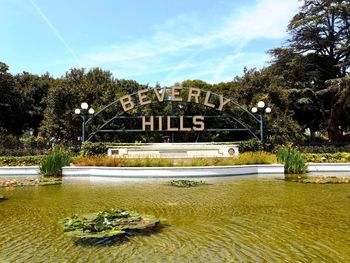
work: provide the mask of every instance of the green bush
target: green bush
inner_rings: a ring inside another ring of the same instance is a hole
[[[1,156],[0,159],[0,166],[27,166],[40,165],[44,157],[44,155],[38,155],[36,156],[18,156],[20,157],[14,156]]]
[[[0,156],[11,156],[15,157],[19,156],[24,157],[28,156],[45,155],[49,150],[50,149],[40,148],[4,148],[0,146]]]
[[[246,152],[262,151],[263,150],[263,146],[261,142],[262,141],[260,141],[256,139],[249,139],[251,140],[244,141],[239,143],[239,150],[241,153]]]
[[[0,139],[0,146],[5,147],[17,147],[18,145],[18,141],[16,136],[11,134],[1,134]]]
[[[303,156],[306,162],[310,162],[319,163],[323,162],[328,163],[341,163],[350,162],[350,153],[344,152],[339,152],[337,153],[322,153],[324,154],[309,153],[303,154]]]
[[[106,144],[101,142],[96,143],[88,142],[84,142],[82,146],[81,153],[80,155],[83,156],[88,156],[86,157],[93,156],[103,155],[107,154],[107,152],[108,148]]]
[[[46,176],[62,176],[62,167],[70,164],[72,157],[71,158],[71,153],[63,149],[59,148],[52,150],[48,155],[44,157],[42,162],[41,165],[40,171],[41,175]]]
[[[175,162],[172,160],[164,158],[117,158],[106,156],[77,157],[73,159],[74,165],[79,166],[95,166],[118,167],[159,167],[184,166],[188,167],[195,166],[213,166],[236,165],[259,164],[271,164],[276,162],[276,156],[273,154],[265,152],[247,152],[242,154],[241,154],[236,158],[192,158],[187,160],[177,161]]]
[[[289,147],[282,147],[276,152],[278,162],[283,163],[285,168],[285,173],[290,174],[301,174],[305,173],[306,169],[306,163],[301,153],[297,150],[293,148]]]
[[[320,145],[318,146],[299,146],[298,149],[303,153],[323,153],[321,154],[328,153],[349,152],[350,152],[350,145]]]
[[[256,152],[246,152],[241,154],[235,159],[233,159],[234,164],[237,165],[241,165],[260,164],[271,164],[276,163],[276,156],[273,154],[266,152],[262,151],[258,151]]]

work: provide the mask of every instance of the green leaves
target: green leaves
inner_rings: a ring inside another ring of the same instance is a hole
[[[290,174],[302,174],[306,172],[306,163],[304,158],[300,152],[290,147],[282,147],[276,152],[278,162],[283,163],[285,168],[285,173]]]
[[[172,180],[165,184],[167,185],[176,187],[185,188],[191,187],[195,187],[203,185],[207,185],[207,183],[203,181],[199,181],[185,180]]]
[[[40,171],[41,175],[46,176],[58,176],[56,177],[62,176],[62,167],[70,164],[71,159],[71,155],[70,152],[60,148],[56,148],[51,151],[48,155],[44,157],[41,164]]]
[[[67,235],[79,238],[101,238],[110,237],[123,234],[128,232],[128,230],[140,230],[152,228],[159,224],[159,219],[158,219],[152,215],[143,215],[122,209],[109,209],[101,212],[82,215],[75,215],[61,220],[59,223]]]

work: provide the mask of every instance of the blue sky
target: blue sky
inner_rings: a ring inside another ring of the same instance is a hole
[[[99,67],[111,71],[116,78],[133,79],[141,83],[168,85],[188,79],[199,79],[212,83],[232,80],[237,75],[241,75],[244,67],[262,68],[270,59],[266,52],[269,49],[280,46],[287,39],[286,26],[301,4],[298,0],[257,0],[253,1],[231,0],[107,0],[62,0],[58,1],[32,0],[0,0],[0,61],[9,65],[11,74],[26,71],[36,74],[49,73],[56,77],[64,75],[66,71],[73,67]]]

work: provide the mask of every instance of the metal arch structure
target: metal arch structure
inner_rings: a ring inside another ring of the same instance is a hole
[[[205,129],[203,132],[213,132],[236,131],[247,131],[253,137],[257,139],[262,141],[262,133],[263,135],[262,126],[262,118],[259,119],[248,110],[241,106],[238,102],[234,100],[230,100],[229,103],[247,115],[252,121],[258,125],[259,133],[254,132],[249,126],[249,125],[238,118],[232,114],[228,112],[222,111],[220,115],[208,115],[204,114],[203,116],[205,119],[212,118],[224,118],[232,120],[241,126],[241,128]],[[123,133],[127,132],[140,133],[146,132],[141,129],[106,129],[104,128],[113,122],[113,121],[118,120],[141,119],[142,117],[141,115],[137,116],[124,116],[128,112],[123,110],[118,112],[112,117],[107,120],[95,130],[89,133],[86,141],[90,141],[96,134],[101,133]],[[119,98],[104,107],[98,111],[84,122],[83,126],[89,125],[91,122],[109,109],[116,106],[120,102]],[[148,105],[145,106],[138,103],[133,107],[139,111],[143,107],[147,107]],[[201,92],[210,92],[211,94],[219,97],[220,95],[211,91],[201,90]],[[164,103],[174,102],[173,100],[165,99],[161,102]],[[187,102],[182,101],[182,103],[191,104],[198,104],[195,102]],[[132,96],[137,96],[138,91],[128,95]],[[183,118],[191,118],[194,116],[187,115]],[[151,91],[158,88],[154,87],[147,90]],[[198,132],[197,141],[199,137],[202,132],[201,132]],[[191,89],[188,87],[180,87],[183,89]],[[172,88],[166,87],[168,88],[161,88],[167,90]],[[218,112],[220,112],[216,109],[210,109]],[[171,118],[176,118],[176,116],[171,116]],[[162,132],[161,130],[156,132]]]

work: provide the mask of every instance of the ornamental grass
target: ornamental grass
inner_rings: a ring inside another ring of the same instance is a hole
[[[307,166],[304,158],[300,152],[293,148],[289,147],[281,147],[277,152],[277,158],[278,162],[283,163],[285,168],[285,173],[288,174],[302,174],[306,172],[306,170]]]
[[[184,166],[188,167],[195,166],[214,166],[237,165],[264,164],[269,164],[276,163],[276,156],[272,154],[265,152],[247,152],[242,154],[241,154],[236,158],[194,158],[186,160],[174,161],[170,159],[162,158],[122,158],[105,156],[83,157],[78,157],[74,159],[73,163],[77,166],[95,166],[118,167],[167,167],[178,166],[176,167]]]
[[[47,176],[58,177],[62,176],[62,170],[63,166],[66,166],[70,164],[71,160],[71,156],[70,152],[60,148],[55,148],[57,149],[52,150],[48,155],[43,158],[40,169],[40,174],[44,176]]]
[[[74,159],[73,164],[77,166],[96,166],[117,167],[156,167],[173,166],[173,162],[169,159],[155,158],[120,158],[105,156],[96,156],[92,157],[79,157]]]

